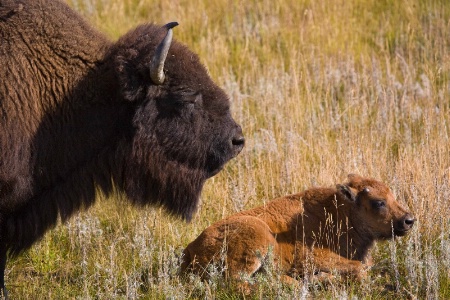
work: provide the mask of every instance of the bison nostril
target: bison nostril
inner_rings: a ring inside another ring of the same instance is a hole
[[[232,140],[232,144],[235,146],[243,146],[245,143],[245,139],[243,135],[238,135],[240,136],[235,136]]]

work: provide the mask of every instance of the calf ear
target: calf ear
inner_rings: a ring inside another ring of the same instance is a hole
[[[355,202],[356,200],[356,196],[355,194],[349,186],[345,185],[337,184],[336,187],[339,193],[341,193],[348,201]]]
[[[347,179],[348,177],[348,184],[351,186],[355,187],[359,185],[362,181],[363,179],[364,178],[357,174],[348,174]]]

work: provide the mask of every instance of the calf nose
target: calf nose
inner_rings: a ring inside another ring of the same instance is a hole
[[[412,215],[408,214],[404,217],[403,223],[405,224],[403,224],[404,228],[408,230],[411,229],[415,221],[415,219]]]

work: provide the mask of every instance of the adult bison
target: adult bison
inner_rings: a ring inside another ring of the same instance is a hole
[[[300,193],[276,199],[263,206],[235,214],[210,226],[202,232],[198,238],[188,245],[184,252],[183,272],[192,271],[204,277],[208,277],[208,264],[224,264],[220,268],[226,270],[225,275],[232,279],[239,280],[242,275],[251,276],[263,270],[271,248],[275,263],[280,269],[286,282],[294,282],[294,278],[300,277],[306,274],[320,274],[322,278],[329,278],[333,272],[355,278],[361,278],[365,271],[365,265],[369,259],[369,251],[375,241],[390,238],[394,235],[403,236],[413,227],[414,217],[400,206],[387,186],[376,180],[349,174],[349,181],[334,188],[313,188]]]
[[[3,276],[7,253],[14,255],[28,248],[57,222],[59,216],[64,222],[75,212],[94,203],[96,186],[108,195],[115,187],[126,194],[133,203],[163,206],[170,213],[190,220],[197,207],[199,196],[206,179],[216,174],[226,162],[238,154],[245,144],[242,130],[231,117],[228,96],[213,82],[195,54],[176,41],[172,42],[172,28],[178,23],[170,23],[162,27],[148,24],[140,26],[113,42],[87,24],[81,17],[59,0],[0,0],[0,258],[0,285],[4,287]]]

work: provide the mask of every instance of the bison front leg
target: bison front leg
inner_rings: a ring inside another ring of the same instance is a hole
[[[5,270],[6,266],[7,256],[7,252],[6,248],[0,245],[0,299],[8,299],[8,294],[5,286],[4,275]]]

